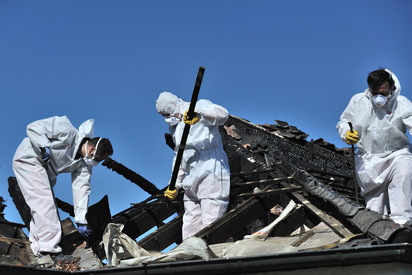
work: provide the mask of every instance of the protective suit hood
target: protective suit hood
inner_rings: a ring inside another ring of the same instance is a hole
[[[94,138],[94,119],[90,119],[82,123],[79,127],[79,133],[82,138],[86,137],[90,138]]]
[[[175,95],[171,93],[167,92],[162,92],[156,101],[156,108],[158,113],[161,114],[172,114],[174,113],[179,101],[179,98]]]
[[[385,69],[385,71],[389,73],[393,79],[394,80],[394,84],[396,87],[395,91],[393,91],[391,97],[390,97],[385,105],[381,107],[379,107],[387,111],[392,111],[395,109],[396,105],[397,98],[399,95],[401,90],[401,86],[399,81],[394,73],[388,69]],[[370,90],[370,88],[367,88],[364,93],[365,93],[365,96],[372,102],[372,106],[375,108],[380,108],[378,107],[376,107],[372,101],[373,96]]]

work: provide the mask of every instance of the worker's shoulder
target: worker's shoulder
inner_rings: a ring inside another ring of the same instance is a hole
[[[55,120],[57,121],[66,122],[67,122],[71,123],[68,117],[64,115],[65,116],[55,116],[51,118]]]
[[[399,106],[403,106],[412,107],[412,102],[406,97],[402,95],[398,95],[397,99],[398,103]]]
[[[410,99],[403,95],[399,94],[397,98],[398,98],[398,101],[411,102]]]
[[[196,103],[199,104],[213,104],[210,100],[206,99],[201,99]]]
[[[214,104],[211,100],[205,99],[201,99],[197,102],[196,106],[200,108],[203,107],[203,108],[216,107],[223,107],[219,105],[215,103]]]
[[[57,125],[64,125],[74,127],[72,123],[67,116],[55,116],[51,118],[54,124]]]
[[[71,126],[71,123],[69,119],[65,116],[54,116],[46,118],[45,118],[34,121],[29,124],[28,127],[40,125],[45,124],[70,124]]]
[[[359,102],[365,100],[369,101],[369,99],[367,97],[365,92],[360,92],[362,93],[357,93],[352,96],[351,101],[354,102]]]

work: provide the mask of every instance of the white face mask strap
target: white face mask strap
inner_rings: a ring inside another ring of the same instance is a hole
[[[88,141],[86,141],[85,146],[86,154],[86,158],[88,155]]]
[[[93,154],[92,159],[94,159],[96,153],[98,148],[98,146],[102,138],[99,138],[99,139],[96,145],[95,150]]]

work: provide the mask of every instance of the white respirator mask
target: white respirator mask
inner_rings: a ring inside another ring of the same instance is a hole
[[[179,123],[180,119],[176,117],[168,117],[170,118],[165,118],[166,123],[167,123],[171,126],[173,126]]]
[[[166,123],[167,123],[171,126],[173,126],[177,124],[178,124],[182,117],[182,115],[177,113],[175,114],[173,114],[167,117],[165,117],[165,119]]]
[[[381,107],[385,105],[388,100],[388,97],[378,94],[376,95],[374,95],[372,99],[374,104],[378,107],[380,108]]]

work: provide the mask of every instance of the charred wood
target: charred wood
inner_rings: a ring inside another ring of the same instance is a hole
[[[120,163],[117,162],[110,158],[108,158],[101,164],[104,166],[123,176],[124,177],[137,185],[145,191],[152,195],[159,193],[159,189],[156,186],[140,175],[129,169]]]

